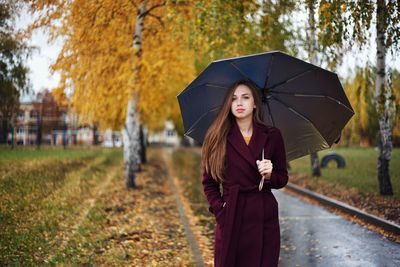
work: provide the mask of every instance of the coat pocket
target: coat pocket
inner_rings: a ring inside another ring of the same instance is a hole
[[[222,226],[223,224],[226,211],[226,204],[224,208],[223,206],[217,213],[215,217],[217,223],[221,225]]]

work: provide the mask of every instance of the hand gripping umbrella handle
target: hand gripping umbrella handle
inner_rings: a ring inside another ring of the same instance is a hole
[[[259,184],[259,191],[261,191],[263,187],[264,181],[264,176],[262,176]],[[262,150],[262,160],[264,160],[264,147]]]

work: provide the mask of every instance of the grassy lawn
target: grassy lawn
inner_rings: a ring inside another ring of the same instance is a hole
[[[4,149],[0,151],[0,261],[1,265],[34,265],[46,262],[49,255],[61,242],[60,232],[74,224],[90,198],[94,196],[104,181],[104,175],[115,166],[119,166],[122,159],[122,154],[120,150],[104,149],[99,148],[91,149],[61,149],[45,148],[41,150],[29,149],[20,149],[14,150]]]
[[[43,159],[43,160],[51,158],[65,159],[80,158],[92,155],[95,155],[99,148],[87,147],[84,148],[80,147],[69,147],[65,150],[59,147],[49,146],[42,146],[39,151],[35,146],[29,146],[25,147],[21,146],[16,146],[13,150],[8,146],[0,146],[0,164],[4,164],[16,160],[38,160]]]
[[[346,162],[346,167],[342,169],[336,168],[336,163],[332,162],[331,161],[327,168],[321,169],[322,177],[318,178],[333,184],[340,184],[345,186],[348,188],[357,188],[360,192],[375,193],[379,192],[377,176],[377,163],[378,151],[373,148],[361,148],[356,147],[352,148],[335,148],[319,152],[318,154],[321,162],[323,156],[330,152],[336,152],[342,156],[343,156]],[[392,158],[390,164],[390,175],[394,194],[396,198],[400,198],[400,149],[398,148],[392,150]],[[297,173],[311,175],[310,166],[310,156],[306,156],[290,162],[291,169],[291,173]]]

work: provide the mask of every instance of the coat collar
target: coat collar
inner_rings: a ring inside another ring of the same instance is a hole
[[[269,137],[267,133],[268,129],[262,125],[258,125],[257,123],[253,122],[253,133],[248,146],[246,144],[238,126],[235,120],[234,120],[231,128],[229,132],[227,137],[228,141],[239,154],[253,167],[257,168],[256,160],[261,160],[261,153]]]

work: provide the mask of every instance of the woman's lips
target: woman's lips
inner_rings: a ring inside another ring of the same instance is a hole
[[[240,113],[246,110],[244,109],[236,109],[237,112]]]

